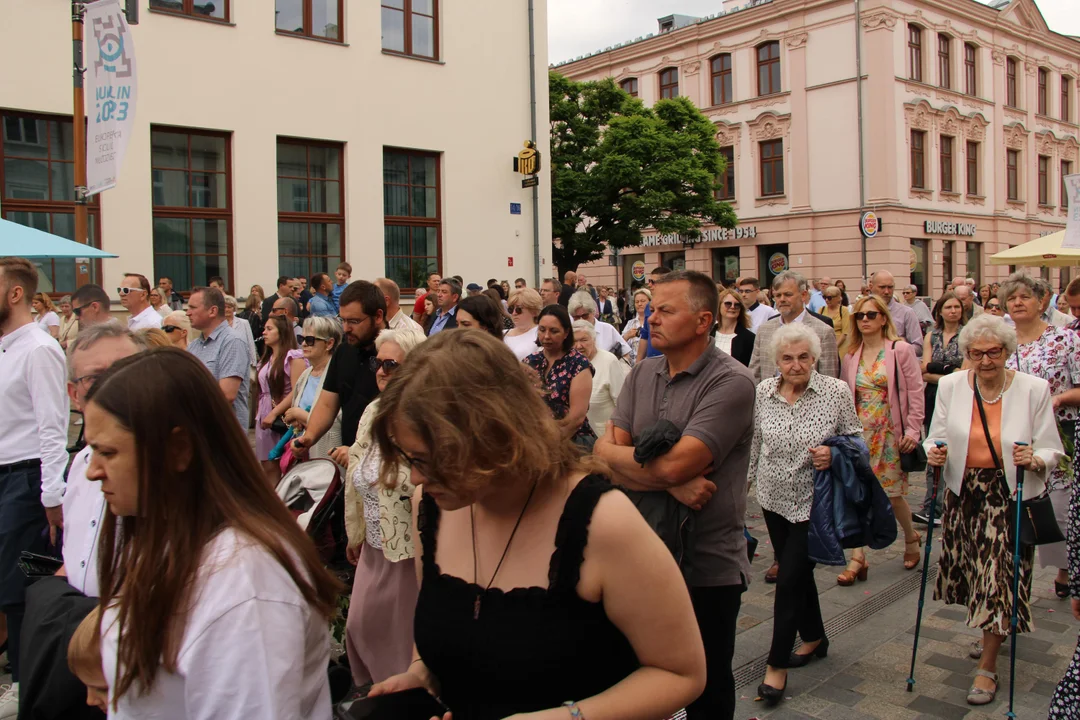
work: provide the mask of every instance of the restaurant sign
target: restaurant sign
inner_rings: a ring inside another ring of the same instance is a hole
[[[713,228],[704,230],[698,238],[692,238],[679,234],[651,235],[643,236],[640,245],[644,247],[683,244],[689,242],[700,243],[747,239],[756,238],[757,232],[756,226],[740,226],[732,229],[726,228]]]
[[[926,234],[950,235],[959,236],[968,236],[973,237],[976,233],[977,226],[973,223],[964,223],[948,221],[942,221],[926,220],[924,223],[924,230]]]

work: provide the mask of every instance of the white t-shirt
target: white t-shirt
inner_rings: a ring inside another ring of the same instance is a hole
[[[599,438],[605,433],[606,424],[613,414],[625,380],[630,368],[612,353],[598,348],[591,362],[595,372],[593,379],[591,398],[587,416],[590,425]]]
[[[330,719],[331,707],[327,670],[330,654],[329,624],[309,606],[282,565],[264,548],[227,527],[206,547],[178,655],[178,668],[175,674],[159,668],[152,691],[142,695],[136,683],[121,699],[113,712],[111,691],[109,720],[250,720]],[[117,662],[116,609],[111,607],[104,612],[102,647],[103,668],[111,690],[115,685]]]
[[[527,357],[537,351],[538,347],[536,343],[537,337],[537,327],[534,326],[530,331],[520,335],[514,336],[504,333],[504,341],[512,351],[520,362]]]
[[[732,342],[736,335],[735,333],[728,334],[717,332],[715,338],[715,346],[727,354],[731,356],[731,350]]]
[[[49,327],[60,327],[60,321],[57,313],[50,311],[43,313],[39,313],[36,319],[36,322],[39,327],[46,332],[49,332]]]

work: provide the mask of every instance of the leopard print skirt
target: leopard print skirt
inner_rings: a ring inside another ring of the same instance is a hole
[[[965,470],[960,496],[944,489],[944,508],[942,516],[942,542],[937,581],[934,599],[965,606],[968,612],[967,626],[1002,635],[1010,634],[1013,597],[1012,589],[1014,549],[1009,540],[1008,500],[1004,481],[997,478],[995,469],[969,468]],[[1031,591],[1033,551],[1029,548],[1021,550],[1022,567],[1020,576],[1017,631],[1022,633],[1031,631],[1030,595]]]

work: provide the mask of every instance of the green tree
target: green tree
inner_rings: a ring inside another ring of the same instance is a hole
[[[686,98],[661,100],[650,109],[618,87],[611,79],[578,83],[554,72],[550,74],[551,157],[553,236],[558,240],[553,257],[560,274],[603,256],[605,246],[621,248],[639,244],[644,230],[698,237],[705,222],[732,229],[738,221],[730,205],[715,199],[717,180],[727,168],[715,138],[715,125]]]

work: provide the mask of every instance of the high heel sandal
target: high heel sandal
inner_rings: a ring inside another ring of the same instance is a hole
[[[903,565],[905,570],[912,570],[918,566],[921,558],[921,554],[920,550],[923,543],[922,535],[916,532],[916,536],[914,540],[909,541],[905,540],[905,551],[903,557]],[[908,552],[908,548],[916,543],[916,551],[912,552]]]
[[[1059,599],[1067,599],[1070,595],[1070,587],[1069,583],[1060,583],[1055,578],[1054,582],[1055,594]]]
[[[868,577],[868,570],[869,566],[865,558],[860,559],[856,557],[853,557],[846,570],[837,576],[837,584],[841,586],[848,587],[854,585],[856,580],[862,581],[866,581]],[[858,570],[851,570],[853,564],[857,564],[861,566]]]

